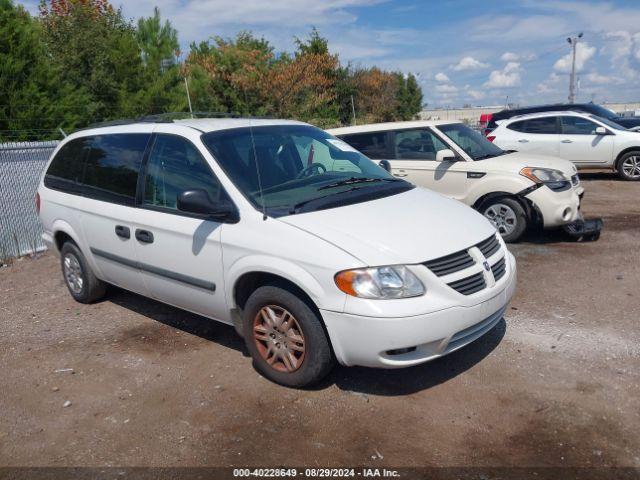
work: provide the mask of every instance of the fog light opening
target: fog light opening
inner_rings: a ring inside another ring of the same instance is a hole
[[[563,212],[562,217],[564,221],[568,221],[571,217],[571,214],[572,212],[570,207],[567,207]]]
[[[409,347],[389,350],[386,352],[388,356],[400,355],[412,352],[416,350],[415,346],[411,347]]]

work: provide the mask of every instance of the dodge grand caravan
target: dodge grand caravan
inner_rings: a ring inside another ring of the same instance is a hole
[[[46,243],[61,256],[62,273],[70,294],[79,302],[89,303],[102,297],[109,283],[234,326],[245,341],[258,372],[279,384],[300,387],[320,380],[337,360],[340,364],[390,368],[415,365],[455,351],[489,331],[499,322],[516,287],[516,262],[491,224],[472,209],[396,178],[340,140],[313,126],[293,121],[238,119],[192,119],[167,122],[141,122],[83,130],[66,138],[54,152],[39,186],[37,200]]]

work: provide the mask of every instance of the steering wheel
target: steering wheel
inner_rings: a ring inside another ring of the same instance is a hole
[[[305,168],[297,174],[296,179],[304,178],[316,174],[326,173],[327,169],[322,163],[313,163]]]

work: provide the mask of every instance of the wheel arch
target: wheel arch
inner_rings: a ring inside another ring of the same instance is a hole
[[[638,152],[639,155],[640,153],[640,146],[632,146],[634,147],[629,147],[621,151],[616,158],[616,159],[613,166],[617,171],[619,164],[619,163],[623,156],[629,153],[634,152]]]
[[[527,216],[527,221],[533,226],[543,225],[543,217],[541,212],[531,200],[522,195],[501,191],[496,191],[485,194],[479,197],[473,204],[473,208],[481,213],[480,210],[481,206],[488,201],[503,198],[511,198],[517,201],[523,208]]]
[[[74,242],[78,248],[82,251],[81,244],[79,240],[79,237],[70,224],[63,220],[57,220],[53,223],[52,232],[52,236],[54,241],[54,245],[59,253],[63,245],[68,239]]]

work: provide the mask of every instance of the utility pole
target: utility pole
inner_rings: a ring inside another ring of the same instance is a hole
[[[579,39],[583,37],[582,31],[577,37],[568,37],[567,40],[572,48],[572,64],[570,77],[569,92],[568,100],[572,105],[575,101],[575,78],[576,56],[576,49]]]
[[[353,115],[353,125],[356,125],[356,115],[355,111],[354,100],[353,95],[351,95],[352,117]]]

